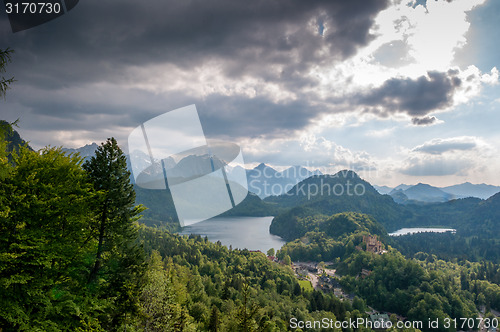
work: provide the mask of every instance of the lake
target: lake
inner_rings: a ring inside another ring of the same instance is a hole
[[[259,250],[266,253],[268,249],[273,248],[276,250],[280,249],[286,242],[280,237],[269,233],[269,227],[273,217],[218,217],[210,219],[183,228],[183,230],[178,234],[185,235],[195,234],[205,236],[212,242],[219,241],[228,248],[230,244],[234,248],[253,250]]]
[[[441,228],[423,227],[419,227],[417,228],[403,228],[396,231],[392,233],[389,233],[389,236],[399,236],[403,235],[412,234],[423,232],[428,232],[439,233],[450,232],[455,233],[456,231],[455,229],[445,228]]]

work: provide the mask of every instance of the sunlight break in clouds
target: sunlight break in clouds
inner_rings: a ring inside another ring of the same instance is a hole
[[[365,51],[372,53],[384,44],[392,42],[404,42],[408,49],[408,54],[404,55],[412,62],[399,68],[399,74],[411,77],[417,77],[430,70],[446,71],[452,66],[456,49],[463,47],[466,43],[466,37],[470,24],[467,20],[467,12],[484,3],[485,0],[432,1],[428,0],[425,7],[420,4],[416,6],[416,1],[394,1],[393,5],[378,15],[373,32],[380,36]]]
[[[9,68],[19,81],[9,95],[6,113],[11,121],[21,116],[22,134],[39,146],[54,142],[75,147],[83,142],[101,141],[111,131],[121,142],[131,128],[167,110],[196,103],[207,138],[231,138],[249,151],[250,163],[266,162],[272,165],[288,165],[314,162],[328,167],[349,164],[379,169],[381,173],[397,171],[412,149],[438,137],[469,136],[491,138],[492,130],[482,132],[478,119],[470,130],[456,121],[468,124],[472,117],[479,119],[485,114],[479,103],[498,81],[498,70],[484,67],[476,57],[470,64],[462,65],[454,59],[456,51],[463,51],[470,37],[476,43],[478,32],[488,38],[489,32],[468,13],[479,13],[483,6],[497,5],[495,0],[412,1],[388,0],[372,0],[293,2],[250,2],[243,7],[226,0],[177,6],[167,1],[144,5],[138,1],[124,0],[123,12],[116,16],[103,15],[109,4],[93,1],[69,22],[62,19],[22,35],[1,35],[2,43],[16,49],[16,59]],[[467,152],[473,162],[481,151],[472,150]],[[469,35],[472,21],[479,30]],[[118,39],[113,31],[123,31]]]

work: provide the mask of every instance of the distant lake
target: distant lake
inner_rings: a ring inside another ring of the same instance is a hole
[[[179,234],[184,235],[196,234],[197,235],[206,236],[212,242],[219,241],[228,248],[230,244],[234,248],[253,250],[259,250],[265,253],[268,249],[273,248],[276,250],[280,249],[286,242],[280,237],[269,233],[269,227],[273,217],[222,217],[211,219],[185,227]]]
[[[424,227],[420,228],[403,228],[396,231],[392,233],[389,233],[389,236],[399,236],[403,235],[419,233],[424,232],[428,232],[439,233],[450,232],[455,233],[456,231],[455,229],[445,228],[427,228]]]

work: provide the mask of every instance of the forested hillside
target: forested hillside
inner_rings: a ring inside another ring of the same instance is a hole
[[[457,199],[442,203],[420,204],[397,204],[390,195],[380,195],[369,183],[363,180],[355,173],[351,171],[342,171],[334,175],[313,176],[301,182],[286,194],[279,196],[265,198],[264,202],[271,202],[285,210],[276,216],[271,227],[271,232],[286,239],[294,238],[293,233],[298,231],[296,220],[304,216],[327,215],[344,212],[356,212],[370,215],[390,232],[405,227],[432,226],[454,227],[459,235],[468,237],[473,236],[495,240],[500,232],[500,194],[495,195],[486,200],[475,198],[469,198]]]
[[[0,128],[2,128],[3,132],[4,138],[7,144],[6,147],[6,151],[9,153],[14,151],[19,152],[19,148],[22,146],[26,146],[28,149],[32,150],[32,149],[26,141],[24,141],[16,130],[14,130],[8,122],[4,120],[0,120]]]
[[[340,282],[347,290],[359,296],[369,305],[380,310],[397,313],[413,321],[425,321],[438,319],[442,323],[448,319],[473,318],[478,317],[478,308],[484,305],[486,309],[500,309],[500,267],[491,263],[472,263],[464,260],[459,264],[440,260],[434,255],[420,252],[413,258],[406,258],[396,249],[390,245],[394,242],[385,235],[380,225],[368,216],[350,212],[329,216],[305,217],[294,221],[304,227],[304,234],[297,233],[297,238],[283,246],[280,255],[289,255],[293,261],[317,261],[332,262],[336,268],[336,272],[342,276]],[[374,235],[380,239],[384,250],[374,252],[367,249],[365,237]],[[444,324],[440,324],[437,330],[448,331]],[[425,326],[422,330],[433,330]]]
[[[345,319],[367,316],[330,294],[304,290],[288,266],[269,261],[262,253],[233,250],[197,237],[188,238],[138,225],[137,220],[143,207],[134,205],[135,196],[126,167],[126,159],[113,138],[99,146],[95,156],[83,164],[81,158],[66,154],[57,148],[46,148],[37,153],[21,146],[18,153],[7,154],[5,139],[0,140],[0,321],[1,331],[280,331],[288,331],[288,321],[292,316],[302,320]]]
[[[329,215],[342,212],[357,212],[371,215],[381,222],[387,229],[392,230],[397,228],[405,218],[406,211],[404,207],[398,204],[388,195],[381,195],[367,182],[362,179],[353,171],[341,171],[333,175],[319,175],[313,176],[301,182],[295,186],[286,194],[275,197],[269,197],[264,200],[266,202],[272,202],[282,207],[288,208],[300,206],[308,208],[316,214],[324,214]]]
[[[35,152],[26,147],[10,150],[4,137],[0,142],[0,326],[3,331],[283,331],[290,330],[290,320],[317,321],[326,318],[333,322],[368,317],[366,304],[378,309],[393,312],[412,320],[471,318],[477,317],[479,307],[500,310],[499,266],[491,262],[470,262],[471,257],[479,260],[495,258],[495,238],[489,251],[482,251],[479,238],[465,239],[472,251],[468,254],[454,247],[433,253],[439,242],[422,238],[420,245],[412,245],[402,239],[389,239],[383,224],[371,215],[354,212],[327,214],[329,203],[326,197],[285,211],[276,217],[270,229],[291,241],[276,253],[280,263],[269,260],[264,254],[245,250],[233,250],[198,236],[184,237],[170,233],[165,227],[151,228],[145,225],[166,226],[155,222],[171,216],[149,214],[144,223],[139,223],[144,207],[136,204],[137,198],[126,167],[126,158],[113,138],[100,145],[95,155],[86,161],[54,147]],[[338,281],[346,291],[356,295],[353,301],[341,300],[331,293],[306,288],[291,269],[291,260],[332,262],[341,277]],[[426,206],[436,220],[472,210],[477,214],[478,228],[496,227],[498,196],[485,201],[469,199]],[[239,209],[255,213],[268,213],[262,207],[283,211],[288,203],[280,204],[275,200],[263,203],[257,196],[249,195]],[[375,211],[374,201],[383,204],[388,197],[369,192],[365,198],[347,204],[344,209],[368,208]],[[381,245],[375,252],[369,252],[365,239],[374,237]],[[154,195],[147,200],[156,199],[158,204],[166,197]],[[138,195],[152,194],[136,188]],[[294,204],[301,202],[301,198],[290,198]],[[382,216],[392,210],[381,208]],[[400,248],[407,257],[402,256],[396,248]],[[439,330],[448,330],[441,323]]]

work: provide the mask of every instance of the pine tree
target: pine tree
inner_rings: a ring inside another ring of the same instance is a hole
[[[101,296],[109,298],[111,303],[106,314],[101,318],[105,328],[115,329],[127,323],[125,313],[133,313],[139,311],[137,299],[140,293],[140,281],[145,270],[144,251],[136,244],[137,230],[135,223],[139,218],[138,214],[145,209],[141,205],[135,206],[135,193],[130,182],[130,173],[127,169],[126,158],[114,138],[109,138],[106,142],[101,144],[96,151],[95,155],[83,165],[94,188],[98,193],[94,208],[97,217],[93,225],[97,247],[95,251],[94,262],[88,277],[88,285]]]
[[[249,284],[246,281],[242,290],[243,296],[243,300],[241,304],[238,309],[236,317],[238,321],[238,330],[244,332],[248,332],[255,331],[256,327],[255,318],[260,308],[255,304],[250,302],[249,296],[250,288]]]
[[[218,308],[214,305],[213,304],[209,320],[208,329],[211,332],[216,332],[220,331],[220,314]]]
[[[10,168],[8,161],[8,154],[7,147],[8,143],[5,139],[7,135],[12,129],[11,125],[6,122],[0,121],[0,181],[3,181],[7,176]]]
[[[133,186],[130,182],[130,173],[127,169],[126,162],[126,158],[114,138],[109,138],[106,142],[101,144],[97,149],[95,155],[83,165],[94,187],[99,193],[95,208],[97,213],[97,221],[94,226],[98,244],[96,252],[94,265],[89,277],[90,282],[95,280],[103,263],[103,254],[112,251],[125,241],[133,240],[134,236],[134,231],[133,222],[138,214],[142,211],[142,207],[134,207],[135,199],[135,194]]]
[[[6,68],[7,63],[11,61],[11,55],[14,51],[12,49],[8,48],[4,50],[0,49],[0,73],[4,73],[6,71],[5,66]],[[0,79],[0,98],[5,98],[6,90],[8,90],[11,84],[14,82],[14,78],[6,78],[2,76]]]

